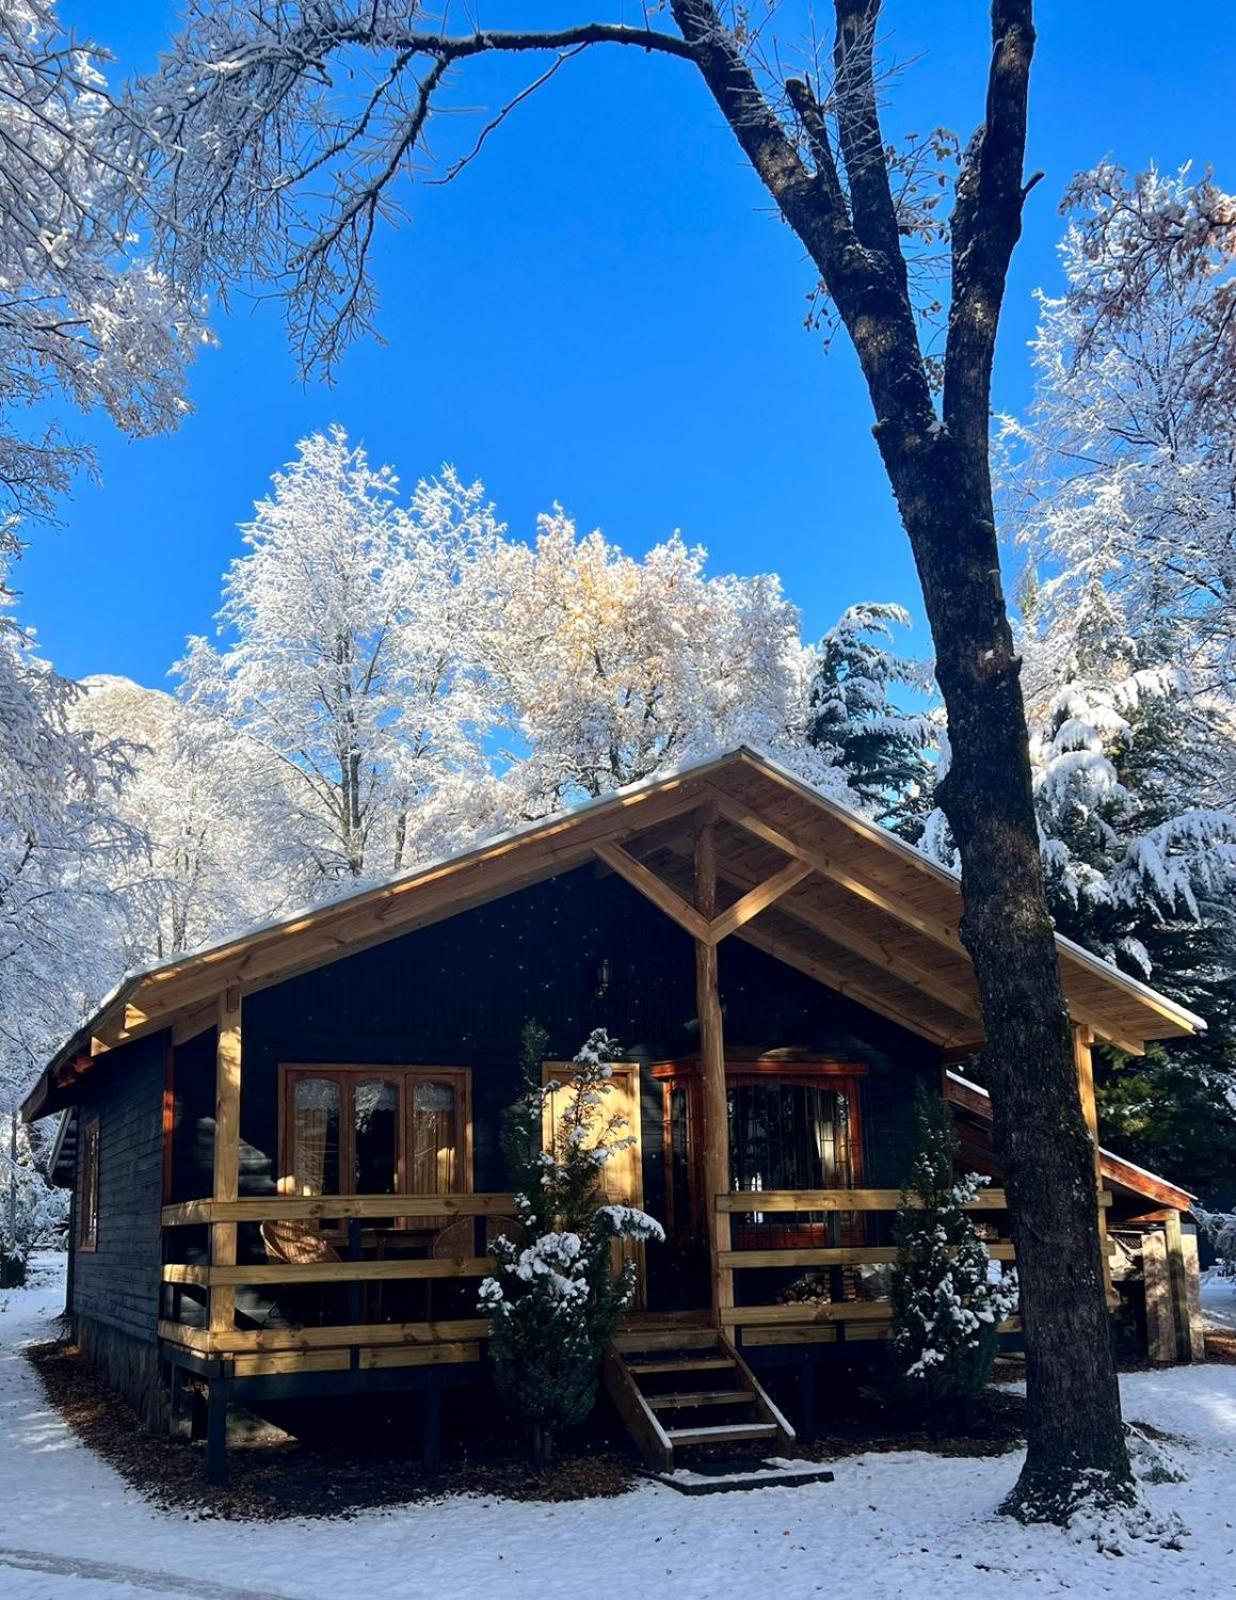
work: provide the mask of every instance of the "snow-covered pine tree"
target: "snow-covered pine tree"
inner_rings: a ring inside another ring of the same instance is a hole
[[[1226,1211],[1208,1211],[1195,1208],[1194,1214],[1202,1230],[1208,1238],[1217,1258],[1219,1272],[1224,1276],[1236,1278],[1236,1212]]]
[[[978,1398],[987,1382],[998,1347],[998,1326],[1011,1314],[1017,1299],[1015,1275],[1003,1276],[990,1259],[965,1208],[986,1180],[974,1174],[956,1177],[953,1169],[958,1147],[945,1101],[920,1084],[916,1090],[914,1109],[917,1142],[896,1225],[897,1256],[892,1276],[892,1329],[890,1349],[902,1393],[935,1424],[942,1423]]]
[[[600,1361],[634,1289],[634,1268],[628,1263],[616,1273],[612,1247],[616,1239],[662,1240],[661,1225],[641,1210],[605,1204],[600,1179],[605,1162],[632,1143],[624,1118],[606,1111],[611,1064],[621,1053],[603,1029],[594,1031],[574,1059],[570,1090],[553,1126],[545,1126],[561,1084],[539,1082],[548,1036],[531,1020],[525,1025],[520,1049],[526,1091],[509,1113],[502,1142],[516,1196],[516,1233],[492,1242],[497,1271],[480,1285],[480,1308],[491,1320],[491,1357],[498,1390],[527,1429],[534,1459],[540,1469],[550,1464],[559,1432],[584,1420],[596,1402]]]
[[[1215,696],[1196,695],[1178,663],[1185,657],[1179,628],[1162,622],[1130,639],[1103,589],[1089,585],[1066,629],[1032,630],[1026,648],[1027,677],[1032,687],[1032,757],[1051,908],[1060,931],[1206,1017],[1204,1036],[1152,1047],[1142,1059],[1104,1050],[1095,1053],[1101,1136],[1131,1157],[1202,1193],[1211,1204],[1232,1204],[1236,1194],[1236,814],[1224,802],[1223,775],[1231,759],[1231,732],[1215,714]]]
[[[895,684],[926,692],[931,682],[929,664],[911,662],[893,652],[893,627],[910,627],[910,616],[900,605],[860,602],[848,608],[820,640],[809,695],[808,742],[828,756],[848,787],[852,801],[906,838],[917,840],[930,807],[934,782],[931,752],[939,732],[928,716],[897,708],[890,695]]]
[[[1122,1153],[1201,1193],[1213,1206],[1236,1203],[1236,816],[1227,800],[1226,774],[1233,768],[1233,726],[1215,692],[1197,695],[1180,663],[1188,656],[1178,627],[1161,619],[1133,636],[1126,629],[1124,608],[1096,581],[1081,588],[1067,618],[1039,605],[1033,587],[1022,591],[1027,614],[1022,644],[1034,785],[1050,908],[1060,931],[1139,980],[1146,981],[1207,1018],[1205,1035],[1152,1047],[1138,1059],[1102,1047],[1094,1055],[1101,1138]],[[937,813],[928,822],[924,844],[949,861],[952,845]]]

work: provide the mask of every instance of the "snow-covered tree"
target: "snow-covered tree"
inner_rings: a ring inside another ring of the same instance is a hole
[[[341,880],[389,874],[410,860],[468,837],[483,823],[488,791],[474,729],[483,721],[471,674],[475,575],[499,531],[479,485],[466,486],[447,468],[437,480],[420,482],[405,507],[390,468],[374,468],[338,427],[305,438],[244,531],[248,553],[231,564],[219,619],[223,648],[194,638],[180,667],[188,705],[229,725],[281,770],[286,806],[274,825],[288,845],[299,847],[305,892],[317,897]]]
[[[141,844],[115,864],[110,880],[122,918],[124,960],[131,965],[172,956],[269,917],[288,904],[298,885],[285,870],[289,853],[278,834],[287,799],[281,792],[282,773],[268,757],[217,717],[206,715],[165,692],[147,689],[122,677],[100,676],[83,679],[69,713],[72,724],[107,745],[125,749],[129,769],[115,799],[115,813],[130,825]]]
[[[784,596],[776,576],[708,576],[705,551],[673,536],[636,560],[596,531],[581,538],[572,519],[557,510],[541,517],[535,545],[504,541],[494,578],[499,602],[486,642],[492,698],[509,731],[510,782],[520,794],[517,809],[530,816],[582,797],[599,795],[694,758],[746,741],[768,748],[823,781],[839,781],[829,773],[831,758],[808,749],[804,740],[811,656],[801,643],[798,612]]]
[[[22,1124],[15,1107],[3,1118],[4,1134],[0,1142],[0,1289],[24,1284],[29,1254],[36,1246],[62,1244],[69,1213],[69,1192],[50,1186],[40,1167],[35,1146],[36,1131]]]
[[[621,1053],[603,1030],[594,1030],[575,1058],[568,1091],[558,1082],[540,1083],[547,1036],[534,1022],[528,1022],[520,1042],[525,1094],[508,1115],[503,1142],[516,1199],[515,1236],[500,1235],[491,1244],[497,1270],[480,1285],[480,1308],[491,1320],[491,1356],[498,1389],[528,1430],[535,1461],[542,1468],[550,1463],[557,1434],[585,1419],[595,1404],[601,1359],[635,1288],[635,1267],[629,1262],[615,1272],[614,1240],[663,1240],[661,1225],[639,1209],[605,1203],[600,1179],[606,1162],[633,1143],[625,1118],[606,1110],[613,1063]],[[562,1094],[563,1106],[554,1118],[554,1097]]]
[[[986,1179],[973,1174],[955,1175],[958,1144],[946,1102],[919,1085],[915,1097],[916,1144],[896,1224],[897,1255],[891,1283],[892,1323],[890,1346],[895,1367],[907,1398],[938,1422],[977,1399],[987,1382],[998,1348],[998,1329],[1018,1303],[1015,1274],[1004,1275],[990,1257],[965,1207],[975,1199]]]
[[[110,938],[116,906],[108,877],[136,846],[135,836],[113,811],[115,791],[125,772],[122,752],[72,729],[69,711],[78,691],[37,655],[32,635],[17,622],[0,568],[0,856],[0,1113],[20,1099],[34,1070],[79,1017],[84,1003],[115,981],[116,952]]]
[[[0,540],[14,548],[21,517],[49,514],[76,469],[91,464],[90,450],[70,438],[54,419],[56,402],[65,397],[81,411],[102,410],[131,438],[174,428],[186,410],[184,372],[204,337],[196,311],[162,274],[134,257],[124,218],[144,182],[142,156],[107,95],[104,51],[72,38],[61,25],[54,0],[0,0],[0,137],[4,152],[4,182],[0,186],[0,508]]]
[[[893,627],[909,628],[910,616],[900,605],[863,602],[850,607],[820,641],[810,689],[810,717],[806,737],[843,773],[852,801],[908,838],[917,838],[930,805],[934,782],[934,765],[929,753],[938,741],[938,730],[929,715],[912,713],[894,703],[890,692],[898,685],[923,694],[931,688],[929,666],[895,655]]]
[[[1004,419],[1009,458],[1007,510],[1016,537],[1043,571],[1038,602],[1056,628],[1065,628],[1086,592],[1099,588],[1119,625],[1132,638],[1170,626],[1196,690],[1236,685],[1236,234],[1236,198],[1184,168],[1172,175],[1151,168],[1134,176],[1106,161],[1072,181],[1063,204],[1072,215],[1060,249],[1066,284],[1060,296],[1040,295],[1040,326],[1033,348],[1038,394],[1025,422]]]
[[[1104,1050],[1095,1055],[1101,1136],[1121,1151],[1219,1203],[1232,1197],[1236,1152],[1236,811],[1206,801],[1221,794],[1230,748],[1225,728],[1213,720],[1213,697],[1192,696],[1167,624],[1131,641],[1116,624],[1106,594],[1091,586],[1067,625],[1068,653],[1061,652],[1054,628],[1027,638],[1027,677],[1043,686],[1032,705],[1032,758],[1051,907],[1060,931],[1205,1016],[1208,1030],[1200,1037],[1152,1047],[1143,1059]]]

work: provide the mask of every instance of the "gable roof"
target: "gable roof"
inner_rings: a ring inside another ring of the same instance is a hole
[[[22,1110],[31,1120],[70,1102],[72,1085],[96,1058],[121,1043],[170,1026],[181,1039],[213,1024],[218,998],[229,987],[248,994],[596,859],[625,876],[697,934],[703,922],[690,906],[692,812],[709,805],[715,818],[719,916],[726,930],[944,1048],[966,1049],[982,1043],[982,1027],[973,970],[958,933],[962,907],[959,877],[846,805],[819,793],[768,755],[744,746],[531,823],[467,850],[193,952],[129,972],[49,1062]],[[1189,1034],[1206,1026],[1199,1017],[1058,935],[1063,980],[1071,1014],[1101,1038],[1137,1054],[1149,1040]]]

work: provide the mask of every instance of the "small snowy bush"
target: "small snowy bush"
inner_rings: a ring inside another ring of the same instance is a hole
[[[554,1095],[563,1085],[538,1082],[547,1036],[534,1023],[525,1025],[522,1055],[526,1092],[508,1115],[503,1142],[516,1199],[516,1236],[495,1238],[491,1247],[498,1269],[480,1285],[480,1310],[491,1319],[491,1353],[496,1383],[505,1400],[527,1428],[537,1466],[549,1464],[558,1432],[583,1420],[595,1405],[601,1360],[635,1288],[635,1267],[629,1262],[615,1271],[614,1240],[663,1240],[661,1224],[635,1207],[605,1204],[600,1180],[605,1163],[634,1142],[622,1117],[605,1112],[613,1061],[620,1052],[602,1029],[593,1032],[575,1059],[571,1088],[552,1127],[545,1129]]]
[[[1216,1253],[1219,1271],[1223,1276],[1236,1277],[1236,1213],[1207,1211],[1194,1207],[1194,1215]]]
[[[987,1179],[971,1174],[956,1181],[952,1172],[957,1143],[946,1104],[920,1086],[915,1100],[916,1148],[897,1220],[897,1257],[892,1276],[892,1323],[891,1350],[901,1390],[912,1403],[940,1423],[972,1403],[986,1386],[997,1350],[999,1324],[1012,1313],[1018,1299],[1014,1273],[1005,1277],[991,1260],[964,1207],[973,1200]]]

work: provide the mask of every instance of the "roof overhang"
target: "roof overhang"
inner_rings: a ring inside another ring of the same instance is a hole
[[[22,1109],[30,1121],[73,1102],[77,1082],[117,1045],[169,1027],[178,1041],[212,1025],[220,999],[228,989],[249,994],[594,860],[621,872],[658,903],[681,908],[682,924],[698,934],[689,901],[691,829],[702,806],[715,818],[720,917],[729,931],[947,1050],[978,1048],[983,1037],[974,973],[959,934],[962,905],[959,877],[841,802],[823,795],[765,754],[742,747],[532,823],[475,847],[215,944],[127,974],[49,1062]],[[1092,1027],[1097,1038],[1137,1054],[1148,1040],[1189,1034],[1205,1026],[1200,1018],[1061,937],[1058,942],[1066,996],[1074,1019]]]

